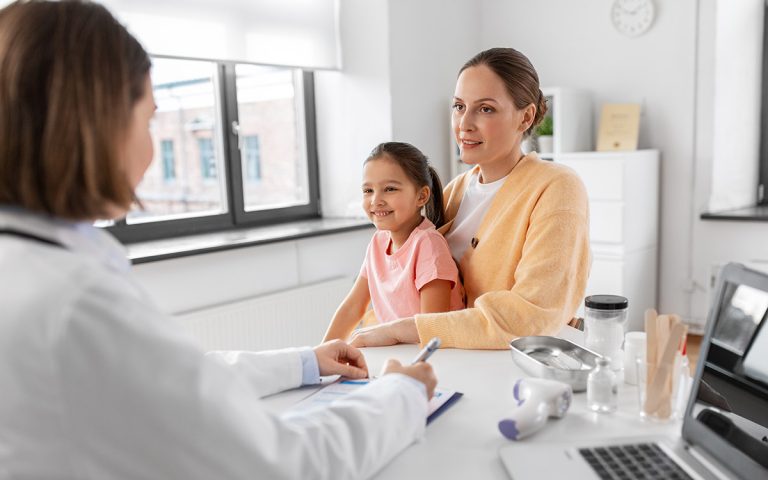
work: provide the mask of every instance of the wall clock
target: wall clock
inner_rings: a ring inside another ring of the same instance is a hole
[[[650,28],[654,20],[655,14],[655,8],[653,0],[614,0],[611,10],[611,20],[616,30],[625,35],[631,37],[635,37],[643,34]]]

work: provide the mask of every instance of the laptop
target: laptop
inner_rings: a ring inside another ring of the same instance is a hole
[[[768,345],[768,275],[733,263],[723,268],[718,278],[716,293],[709,311],[706,333],[702,343],[693,384],[683,420],[681,436],[676,439],[655,436],[542,444],[514,443],[501,448],[498,453],[507,471],[514,480],[559,478],[568,479],[688,479],[718,479],[723,478],[768,479],[768,362],[764,362]]]

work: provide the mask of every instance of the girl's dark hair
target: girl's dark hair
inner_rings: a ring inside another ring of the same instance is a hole
[[[387,142],[377,145],[372,151],[364,163],[385,157],[397,163],[418,188],[425,186],[429,187],[431,193],[429,201],[425,205],[425,213],[427,218],[438,228],[445,224],[442,185],[436,170],[428,162],[428,158],[417,148],[407,143],[399,142]]]
[[[492,48],[479,53],[465,63],[459,72],[459,76],[466,68],[482,65],[488,66],[504,83],[508,92],[518,109],[523,109],[531,104],[536,105],[536,111],[534,119],[530,127],[526,130],[525,135],[530,135],[534,128],[541,122],[547,111],[546,101],[540,89],[539,79],[536,71],[526,56],[512,48]]]

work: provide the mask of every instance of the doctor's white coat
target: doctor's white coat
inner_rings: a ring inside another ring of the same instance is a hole
[[[427,407],[423,389],[401,375],[388,375],[329,408],[279,416],[268,413],[260,404],[260,396],[299,386],[303,374],[298,350],[264,353],[206,354],[157,309],[132,279],[123,249],[109,234],[84,224],[74,224],[6,208],[0,211],[0,228],[19,230],[60,243],[63,248],[0,233],[0,478],[85,479],[151,479],[366,478],[377,471],[396,454],[423,434]]]

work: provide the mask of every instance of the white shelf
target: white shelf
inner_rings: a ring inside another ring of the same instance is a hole
[[[629,299],[628,330],[643,330],[643,312],[648,308],[656,308],[658,248],[659,170],[659,153],[656,149],[624,152],[583,152],[554,155],[554,161],[571,167],[578,173],[586,187],[590,206],[590,244],[593,256],[593,262],[585,296],[597,294],[613,294],[625,296]]]
[[[587,151],[593,149],[592,106],[591,97],[587,91],[577,89],[560,87],[543,87],[542,93],[546,99],[548,108],[546,116],[550,116],[553,121],[553,153],[540,153],[540,158],[551,159],[551,155],[568,152]]]

